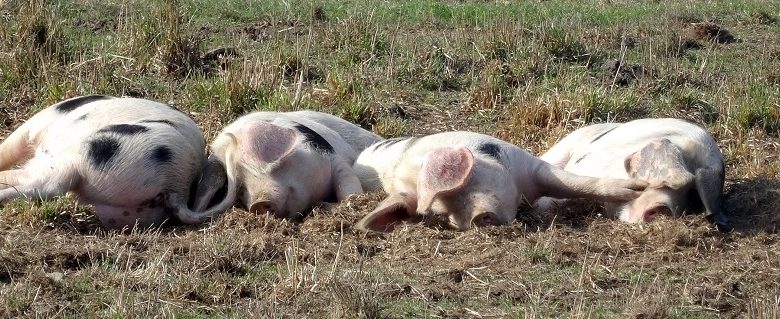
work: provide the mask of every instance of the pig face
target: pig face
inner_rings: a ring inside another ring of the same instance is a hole
[[[239,167],[244,186],[239,193],[239,200],[252,212],[260,214],[269,213],[277,217],[293,217],[309,208],[314,202],[323,197],[330,188],[331,174],[331,163],[322,149],[302,145],[305,137],[297,134],[295,129],[278,126],[264,121],[258,121],[243,127],[237,135],[242,149]]]
[[[688,194],[695,186],[695,176],[687,170],[681,150],[668,139],[657,139],[650,142],[640,150],[628,156],[625,160],[625,169],[629,176],[647,181],[650,186],[636,199],[616,207],[616,205],[608,205],[607,209],[614,213],[622,220],[628,222],[648,222],[661,215],[677,217],[688,207],[684,206],[690,201]]]
[[[496,161],[480,157],[475,157],[468,148],[450,148],[446,147],[430,151],[423,157],[421,162],[410,161],[407,167],[401,167],[399,171],[407,174],[397,179],[399,192],[393,193],[374,210],[360,221],[358,228],[386,231],[392,230],[400,221],[418,219],[424,216],[444,217],[451,227],[460,230],[467,230],[473,225],[478,226],[501,225],[510,223],[515,218],[517,201],[517,191],[509,171]]]

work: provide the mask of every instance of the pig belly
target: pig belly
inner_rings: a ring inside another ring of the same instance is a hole
[[[104,226],[111,228],[120,228],[126,226],[131,227],[137,224],[140,227],[155,225],[160,225],[168,219],[172,217],[172,214],[168,213],[165,208],[160,206],[152,208],[139,206],[127,207],[96,204],[91,204],[95,209],[95,214]]]

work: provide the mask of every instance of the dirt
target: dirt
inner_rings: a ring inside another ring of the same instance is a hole
[[[75,19],[72,23],[73,26],[88,29],[93,32],[112,31],[116,30],[116,21],[109,19],[99,19],[92,21],[85,20],[79,19]]]
[[[303,35],[306,31],[305,25],[301,22],[290,20],[281,20],[279,21],[259,21],[242,26],[237,29],[237,32],[243,34],[253,41],[263,42],[275,37],[287,35]],[[317,10],[311,12],[317,20]],[[323,14],[320,18],[325,18]]]
[[[628,86],[641,78],[645,72],[645,68],[638,64],[626,63],[616,59],[612,59],[604,62],[601,67],[604,82],[614,84],[620,86]]]
[[[706,41],[710,41],[723,44],[733,43],[738,41],[728,30],[717,24],[714,22],[708,21],[706,22],[696,22],[690,24],[690,28],[693,32],[693,36],[697,39]]]
[[[758,178],[750,179],[737,180],[730,184],[725,191],[725,206],[735,228],[739,231],[750,233],[760,233],[764,232],[775,233],[780,231],[780,214],[777,213],[780,208],[780,181],[763,177]]]

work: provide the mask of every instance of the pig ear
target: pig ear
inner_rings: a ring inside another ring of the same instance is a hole
[[[676,162],[670,163],[670,167],[665,168],[665,175],[661,176],[644,173],[639,174],[642,159],[640,154],[641,150],[626,157],[624,161],[624,166],[629,176],[633,178],[637,178],[645,180],[650,184],[650,187],[660,187],[662,186],[677,190],[693,183],[696,177],[688,171],[681,163]],[[646,176],[639,176],[641,175],[648,175]]]
[[[711,216],[719,230],[726,232],[732,229],[731,224],[723,206],[723,189],[725,176],[724,175],[724,166],[716,167],[701,168],[696,171],[696,190],[706,210]]]
[[[463,187],[470,177],[474,162],[473,154],[467,148],[451,148],[447,147],[438,149],[428,153],[425,157],[418,178],[417,190],[418,194],[418,209],[421,211],[427,211],[430,207],[433,201],[436,196],[453,192]]]
[[[624,166],[626,171],[630,177],[636,177],[637,170],[639,166],[640,162],[640,158],[639,151],[637,151],[626,157],[624,161]]]
[[[264,121],[257,121],[243,128],[240,135],[242,139],[241,143],[242,155],[248,157],[248,159],[255,159],[265,163],[270,163],[278,161],[284,158],[291,153],[298,140],[295,130],[283,127]]]
[[[404,221],[413,219],[416,215],[416,200],[410,196],[400,194],[396,195],[392,195],[379,203],[378,207],[359,221],[354,227],[362,230],[371,230],[383,232],[392,231],[396,225]]]

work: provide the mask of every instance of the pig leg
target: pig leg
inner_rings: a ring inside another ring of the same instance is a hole
[[[0,190],[21,185],[26,179],[28,174],[26,170],[22,169],[16,169],[18,170],[2,171],[0,173]]]
[[[42,178],[25,185],[7,188],[0,191],[0,203],[4,203],[10,200],[21,197],[38,200],[46,200],[58,196],[63,195],[69,191],[73,185],[77,184],[77,180],[71,176],[73,174],[65,174],[52,178]]]
[[[377,206],[378,207],[362,218],[354,227],[360,230],[366,231],[370,230],[382,232],[387,232],[392,231],[398,225],[405,221],[411,221],[421,219],[417,212],[417,199],[413,196],[402,194],[391,194]]]
[[[363,191],[361,184],[357,176],[351,167],[344,161],[338,158],[333,158],[332,162],[333,168],[333,186],[335,190],[336,196],[339,201],[346,199],[349,195],[357,193],[362,193]]]
[[[707,212],[711,214],[714,221],[718,228],[723,231],[727,231],[731,230],[730,222],[723,209],[722,197],[724,178],[722,170],[715,169],[711,168],[701,168],[696,171],[696,186],[698,194]]]
[[[215,156],[211,156],[208,161],[203,173],[196,187],[195,196],[193,204],[194,211],[205,211],[219,190],[223,188],[227,180],[227,174],[223,165]]]
[[[0,146],[0,170],[6,170],[14,165],[21,163],[31,158],[34,152],[34,147],[29,142],[27,130],[23,127],[20,127],[4,140]]]
[[[648,185],[647,182],[637,179],[612,179],[588,177],[572,174],[545,163],[537,169],[534,175],[536,185],[539,185],[539,195],[560,198],[591,198],[603,201],[613,202],[614,201],[627,201],[637,198]]]

